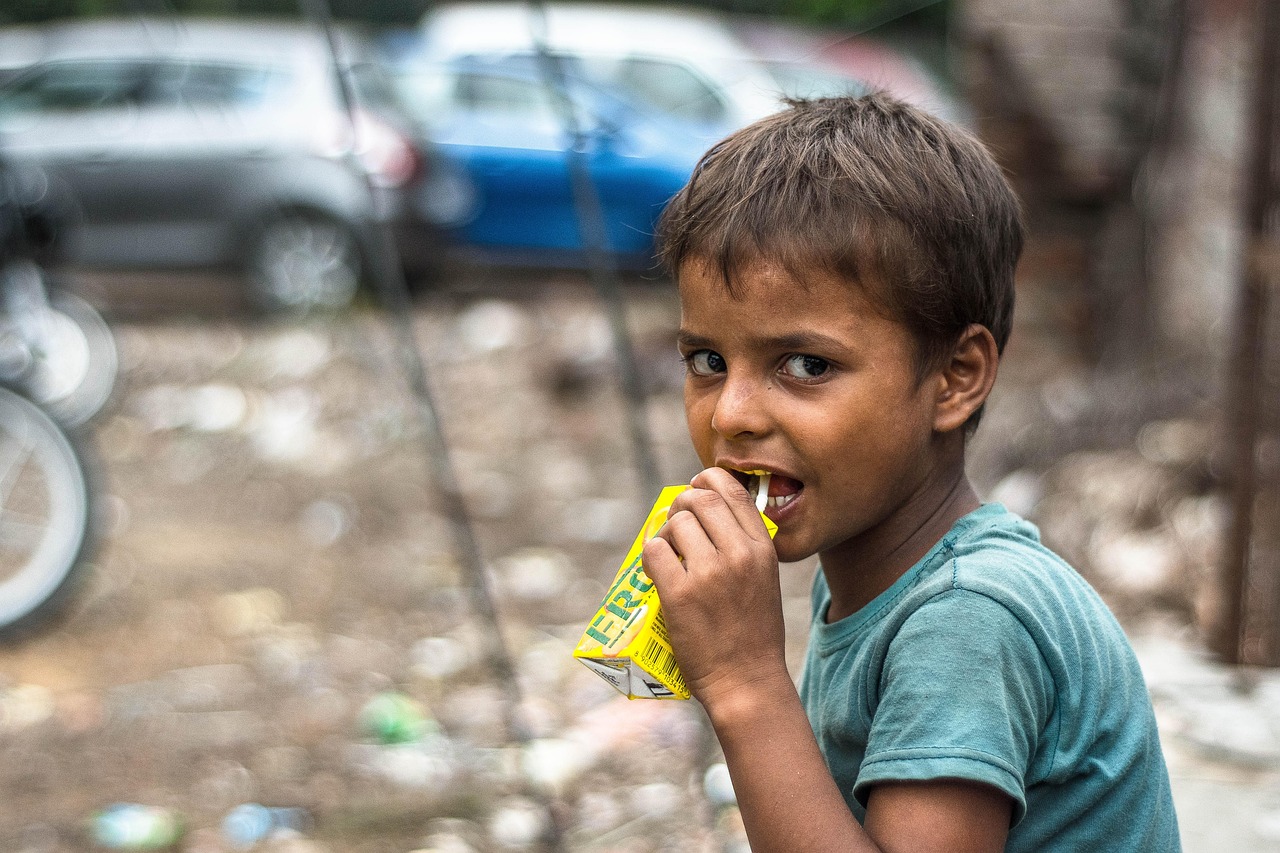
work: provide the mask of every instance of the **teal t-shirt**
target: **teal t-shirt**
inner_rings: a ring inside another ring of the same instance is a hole
[[[1037,528],[997,504],[986,504],[960,520],[922,560],[862,610],[829,625],[825,621],[830,596],[821,570],[815,581],[810,642],[800,684],[801,696],[826,761],[848,804],[861,822],[870,789],[880,782],[957,778],[985,783],[1006,792],[1016,804],[1006,851],[1033,853],[1093,851],[1159,853],[1181,850],[1176,817],[1152,707],[1139,666],[1123,631],[1099,596],[1077,572],[1040,543]]]

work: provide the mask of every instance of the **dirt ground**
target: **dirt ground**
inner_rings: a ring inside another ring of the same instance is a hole
[[[223,821],[243,803],[299,808],[297,825],[252,849],[356,853],[536,849],[554,824],[565,849],[611,851],[744,850],[740,828],[694,703],[629,702],[568,656],[653,496],[641,493],[600,300],[581,276],[475,272],[419,295],[412,319],[469,517],[502,618],[500,635],[517,682],[505,684],[483,657],[495,634],[470,597],[473,586],[430,466],[437,447],[423,427],[386,317],[372,306],[309,321],[257,320],[237,310],[234,290],[209,282],[85,281],[80,290],[105,309],[118,337],[122,368],[116,394],[85,434],[98,471],[98,546],[67,617],[0,653],[0,849],[28,853],[93,850],[93,817],[114,802],[155,806],[180,816],[185,831],[174,849],[202,853],[240,849]],[[1029,300],[973,458],[979,487],[1031,510],[1047,497],[1077,508],[1100,498],[1077,494],[1089,461],[1071,401],[1097,393],[1060,320],[1063,308],[1046,292]],[[662,478],[679,483],[697,469],[685,440],[679,391],[682,371],[671,340],[679,312],[669,282],[632,279],[625,288]],[[1160,476],[1161,500],[1205,497],[1192,475],[1203,438],[1195,420],[1164,419],[1163,458],[1133,452],[1126,437],[1092,483],[1120,477],[1130,515],[1140,514],[1133,478]],[[1140,619],[1153,605],[1181,626],[1194,626],[1204,560],[1182,548],[1182,560],[1157,576],[1096,575],[1126,618]],[[811,565],[785,566],[784,584],[792,660],[800,659]],[[412,700],[399,737],[373,721],[374,702],[392,693]],[[524,735],[515,738],[504,722],[518,694]],[[1096,531],[1095,517],[1054,513]]]

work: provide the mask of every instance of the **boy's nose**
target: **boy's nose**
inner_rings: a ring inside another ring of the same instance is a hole
[[[712,413],[711,426],[720,435],[726,438],[738,438],[758,436],[767,429],[767,417],[762,399],[763,389],[753,382],[730,377],[724,382]]]

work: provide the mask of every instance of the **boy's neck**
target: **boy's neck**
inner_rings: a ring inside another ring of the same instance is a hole
[[[832,597],[825,621],[834,622],[852,614],[873,600],[915,565],[952,528],[956,521],[978,508],[982,503],[961,467],[958,474],[949,482],[919,495],[888,519],[855,539],[844,542],[839,548],[823,552],[820,561]]]

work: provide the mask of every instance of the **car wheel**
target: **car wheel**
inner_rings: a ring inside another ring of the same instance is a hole
[[[249,270],[252,301],[261,309],[271,311],[306,311],[317,309],[342,307],[350,303],[356,293],[361,273],[361,257],[355,234],[346,225],[320,215],[295,213],[279,217],[266,224],[254,247]]]

